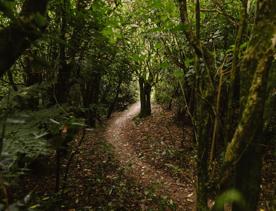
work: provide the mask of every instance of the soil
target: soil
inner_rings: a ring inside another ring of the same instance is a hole
[[[142,152],[138,150],[137,143],[139,147],[139,140],[146,140],[152,144],[157,141],[165,146],[165,139],[168,132],[163,130],[160,120],[156,120],[161,124],[152,124],[152,128],[146,128],[136,127],[132,120],[136,115],[137,117],[140,107],[138,103],[132,105],[129,109],[112,118],[108,123],[105,136],[107,141],[114,147],[116,157],[117,157],[123,167],[128,169],[129,174],[135,178],[143,186],[147,187],[157,185],[157,193],[168,196],[171,199],[177,204],[178,209],[185,210],[192,210],[195,201],[195,197],[192,178],[193,178],[192,171],[185,174],[187,176],[186,180],[180,180],[174,177],[167,171],[159,166],[153,164],[160,162],[160,159],[156,158],[152,152],[143,152],[148,156],[141,156]],[[152,134],[156,134],[156,132],[160,132],[156,135],[164,139],[153,139],[148,137]],[[141,133],[146,139],[140,139]],[[160,146],[159,151],[167,153],[161,148]],[[159,131],[155,131],[158,126]],[[156,146],[151,148],[156,150]],[[167,122],[163,122],[164,126]],[[156,111],[157,107],[153,110]]]
[[[125,210],[194,210],[195,204],[195,168],[195,145],[192,141],[192,128],[188,125],[177,127],[173,112],[163,109],[159,105],[154,105],[152,115],[141,119],[137,117],[139,110],[139,103],[135,103],[123,112],[114,113],[111,118],[102,127],[87,130],[84,140],[80,147],[77,147],[80,140],[81,134],[71,144],[72,151],[78,150],[70,168],[67,182],[62,195],[55,193],[55,154],[50,158],[48,174],[37,174],[22,176],[18,184],[15,198],[22,198],[28,193],[33,193],[27,206],[41,210]],[[260,205],[261,210],[271,210],[269,202],[273,197],[276,178],[275,157],[271,152],[265,156]],[[68,161],[65,155],[62,160],[62,168],[61,175],[63,175]],[[61,178],[62,185],[63,176]]]

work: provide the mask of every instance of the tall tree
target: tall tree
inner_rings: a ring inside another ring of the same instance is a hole
[[[214,85],[213,78],[212,74],[214,73],[215,69],[214,57],[204,44],[200,41],[199,36],[200,31],[199,30],[199,2],[197,2],[197,19],[196,34],[191,27],[185,28],[183,31],[187,40],[197,56],[197,57],[202,59],[205,65],[207,70],[205,76],[201,75],[200,80],[197,85],[205,90],[201,97],[197,97],[196,102],[197,105],[195,119],[196,119],[196,123],[195,127],[196,131],[197,153],[197,205],[196,203],[197,210],[207,210],[207,200],[208,198],[206,185],[208,181],[208,157],[209,145],[211,144],[212,124],[211,119],[213,118],[213,114],[211,106],[213,105],[214,91]],[[190,24],[188,17],[187,0],[179,0],[180,20],[182,25],[189,26]],[[199,75],[201,73],[196,73]]]

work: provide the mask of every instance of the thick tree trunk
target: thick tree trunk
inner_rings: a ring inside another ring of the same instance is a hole
[[[273,56],[275,53],[275,37],[276,31],[275,27],[276,23],[276,0],[259,0],[257,3],[257,14],[253,34],[242,62],[243,72],[253,75],[253,79],[251,81],[251,86],[247,96],[247,100],[244,104],[244,108],[241,119],[235,131],[232,139],[226,150],[225,159],[226,164],[236,167],[236,181],[235,188],[241,192],[245,199],[248,210],[255,210],[258,202],[261,171],[262,153],[262,147],[263,142],[262,138],[263,124],[264,105],[266,100],[268,74]],[[236,205],[234,205],[234,211],[238,211],[243,210]]]
[[[72,75],[74,74],[73,69],[75,66],[75,62],[76,62],[75,58],[77,54],[80,54],[81,48],[83,42],[82,37],[83,39],[84,26],[86,22],[83,17],[74,25],[73,32],[70,40],[67,43],[66,37],[68,21],[67,18],[68,14],[67,13],[70,8],[70,0],[63,0],[62,4],[61,19],[61,32],[60,36],[64,43],[60,43],[60,66],[57,79],[56,88],[56,96],[59,103],[64,103],[68,101],[69,93],[74,81],[71,79],[79,77],[76,75]],[[90,4],[92,0],[78,0],[76,3],[76,9],[78,13],[83,13],[87,12],[87,8]]]
[[[16,61],[27,48],[29,48],[33,41],[34,41],[40,37],[42,33],[45,28],[45,25],[42,26],[37,24],[35,14],[39,14],[45,16],[46,11],[48,2],[48,0],[39,0],[41,1],[33,0],[25,0],[19,18],[14,21],[7,27],[1,30],[0,31],[0,79],[3,75]]]
[[[233,204],[233,211],[244,211],[245,209],[249,211],[257,210],[257,206],[259,198],[261,178],[262,160],[263,151],[261,145],[256,146],[250,145],[244,153],[241,159],[238,163],[236,168],[235,187],[244,197],[246,201],[246,208],[242,207],[238,204]]]
[[[63,0],[62,5],[60,19],[61,17],[61,30],[60,39],[64,42],[60,43],[59,50],[59,69],[57,77],[57,82],[55,86],[55,92],[58,103],[66,103],[69,95],[70,87],[70,80],[71,70],[68,65],[66,59],[66,41],[67,21],[67,12],[68,4],[69,4],[68,0]]]
[[[138,116],[143,117],[150,116],[151,114],[151,88],[152,88],[150,84],[142,78],[139,78],[140,97],[140,102],[141,104],[140,115]]]
[[[101,76],[101,71],[99,70],[97,71],[93,71],[93,75],[91,76],[91,80],[87,81],[82,88],[83,102],[84,106],[86,110],[85,114],[86,122],[89,126],[94,127],[96,126],[96,122],[98,114],[97,112],[97,108],[99,101],[100,92]]]

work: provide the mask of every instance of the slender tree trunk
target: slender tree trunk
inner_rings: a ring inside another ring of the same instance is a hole
[[[202,124],[198,127],[199,131],[199,134],[197,146],[197,179],[196,194],[197,198],[196,203],[196,210],[199,211],[204,211],[208,210],[207,206],[208,198],[207,184],[208,180],[208,154],[209,144],[208,137],[210,137],[211,133],[210,127],[211,125],[211,121],[210,117],[203,115],[205,116],[199,115],[206,119],[202,119]],[[201,109],[200,113],[201,112],[205,112]]]
[[[113,112],[115,107],[120,93],[120,89],[122,82],[123,81],[119,81],[117,86],[116,89],[116,93],[114,98],[108,110],[107,117],[108,118],[110,118],[112,113]]]
[[[203,211],[208,210],[207,202],[208,198],[207,186],[208,178],[208,153],[211,140],[212,127],[211,126],[211,118],[213,114],[210,107],[213,103],[214,93],[214,83],[211,75],[215,68],[214,57],[204,44],[200,40],[200,5],[198,0],[196,2],[196,33],[191,29],[185,29],[183,32],[188,40],[189,44],[193,49],[197,57],[197,60],[201,57],[207,68],[207,76],[200,75],[200,71],[199,60],[196,65],[197,71],[197,76],[195,80],[196,90],[195,91],[202,89],[206,90],[202,97],[196,96],[195,101],[196,108],[194,112],[196,125],[194,125],[197,142],[197,200],[196,209],[199,211]],[[187,6],[187,0],[178,0],[179,4],[180,16],[180,20],[182,24],[189,25]]]
[[[31,51],[29,49],[26,57],[24,57],[24,64],[23,66],[25,75],[24,80],[24,81],[27,86],[31,86],[37,83],[41,83],[42,81],[42,75],[40,71],[36,69],[35,68],[34,62],[35,62],[33,57],[34,57],[36,52],[33,52]]]
[[[145,111],[146,115],[151,115],[151,89],[152,89],[150,84],[148,83],[146,83],[144,87],[145,91],[146,101],[146,107]]]
[[[246,27],[247,17],[247,0],[243,0],[242,2],[242,6],[238,31],[236,37],[234,48],[232,64],[231,73],[231,77],[229,91],[229,95],[227,113],[227,124],[225,130],[226,128],[226,140],[230,141],[233,135],[233,133],[239,119],[240,113],[240,68],[238,64],[239,62],[240,47],[241,47],[243,35],[245,31]]]
[[[61,162],[60,164],[61,155],[59,147],[57,150],[56,148],[56,170],[55,174],[56,173],[55,190],[56,194],[59,190],[60,186],[60,170]]]
[[[203,211],[207,209],[208,197],[207,189],[208,173],[208,147],[209,149],[208,142],[208,138],[211,134],[211,121],[210,116],[202,114],[206,111],[204,108],[204,102],[202,102],[199,110],[199,114],[197,119],[201,119],[201,122],[204,123],[204,120],[200,118],[205,118],[206,123],[202,125],[198,128],[199,132],[197,151],[197,188],[196,192],[197,198],[197,203],[196,207],[197,211]],[[195,94],[195,89],[198,89],[199,82],[197,78],[201,78],[200,73],[200,57],[197,53],[195,57],[196,64],[195,62],[196,74],[197,75],[194,79],[194,87],[191,87],[190,96],[191,102],[190,106],[192,114],[195,114],[194,99],[196,99]],[[200,41],[200,0],[196,0],[195,4],[196,22],[196,39]]]
[[[69,95],[70,87],[70,82],[71,70],[68,65],[66,59],[66,41],[67,21],[67,14],[68,4],[69,4],[68,0],[63,0],[62,4],[61,17],[61,32],[60,37],[62,41],[62,43],[60,43],[59,50],[59,68],[57,78],[57,82],[55,86],[55,92],[57,100],[60,103],[66,103]]]
[[[7,73],[9,81],[10,84],[14,91],[18,91],[17,85],[15,83],[13,77],[13,75],[10,69]]]

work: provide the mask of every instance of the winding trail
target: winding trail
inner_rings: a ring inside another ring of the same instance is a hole
[[[188,184],[179,183],[173,178],[169,176],[166,172],[155,169],[155,167],[146,162],[141,160],[138,156],[133,147],[130,140],[128,139],[128,135],[130,128],[131,124],[133,124],[132,119],[134,117],[138,114],[140,108],[139,101],[129,107],[126,111],[115,114],[115,115],[108,123],[105,134],[106,140],[114,147],[115,155],[119,161],[122,167],[124,167],[129,170],[129,174],[135,178],[141,185],[145,187],[149,187],[154,184],[158,184],[157,194],[165,195],[172,199],[177,205],[179,210],[193,210],[192,208],[195,201],[193,191],[189,188]]]

